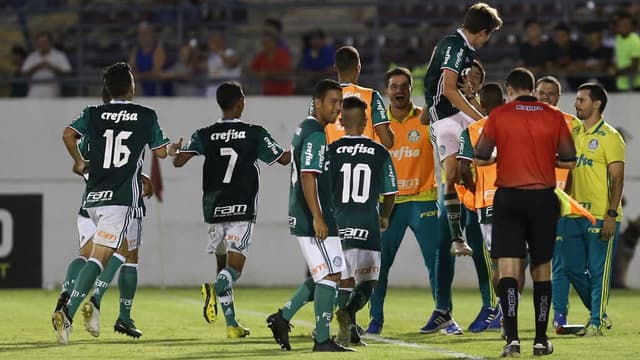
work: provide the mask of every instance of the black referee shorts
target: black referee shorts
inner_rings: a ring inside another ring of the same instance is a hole
[[[528,248],[531,264],[535,266],[550,261],[553,255],[556,238],[557,222],[560,215],[560,208],[559,201],[553,189],[530,190],[509,188],[498,188],[495,194],[493,207],[494,213],[492,235],[491,258],[525,258]]]

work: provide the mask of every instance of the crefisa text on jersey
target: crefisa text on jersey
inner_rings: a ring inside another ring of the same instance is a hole
[[[238,131],[234,129],[230,129],[225,132],[213,133],[212,133],[210,138],[212,141],[216,141],[220,140],[226,142],[224,143],[231,141],[229,140],[246,139],[246,132],[244,131]]]
[[[125,110],[122,110],[118,112],[103,112],[101,115],[101,119],[106,120],[115,121],[113,122],[118,123],[121,121],[137,121],[138,117],[138,114],[134,112],[135,113],[130,113]]]
[[[358,144],[351,146],[341,146],[336,149],[336,153],[341,154],[351,154],[349,155],[354,156],[357,154],[362,154],[375,155],[375,148],[366,146],[362,143],[358,143]]]

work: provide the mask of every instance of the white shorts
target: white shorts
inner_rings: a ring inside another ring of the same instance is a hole
[[[246,257],[251,243],[254,223],[249,221],[239,221],[237,222],[231,222],[210,224],[208,231],[209,239],[207,250],[208,254],[223,255],[229,252],[238,252]]]
[[[378,280],[379,276],[381,260],[381,252],[379,251],[360,249],[354,248],[350,249],[344,250],[344,254],[346,261],[346,268],[342,272],[341,279],[347,279],[353,277],[355,278],[356,282]]]
[[[131,208],[126,206],[113,205],[109,206],[104,206],[88,208],[86,209],[96,227],[96,231],[93,240],[94,244],[105,246],[116,249],[119,248],[122,242],[126,238],[129,225],[132,219],[132,215]]]
[[[461,134],[464,129],[475,120],[470,117],[461,111],[451,116],[431,123],[430,128],[433,144],[440,162],[452,155],[458,153]]]
[[[328,275],[333,274],[342,273],[346,268],[344,255],[339,237],[335,236],[331,236],[321,241],[314,237],[297,237],[303,255],[308,266],[310,272],[315,282],[318,282]]]
[[[134,218],[129,223],[126,236],[127,240],[127,247],[129,251],[132,251],[138,249],[142,242],[142,219],[138,218]],[[79,237],[79,248],[85,246],[87,242],[93,238],[96,232],[96,227],[91,218],[84,217],[79,215],[77,219],[77,225]]]

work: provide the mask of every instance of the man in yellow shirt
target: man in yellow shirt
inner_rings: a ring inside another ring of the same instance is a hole
[[[607,93],[601,85],[587,82],[579,87],[575,102],[576,114],[583,124],[572,131],[578,158],[576,168],[572,170],[572,183],[571,196],[593,214],[597,221],[595,227],[584,217],[569,217],[565,219],[565,231],[562,246],[563,260],[568,277],[575,288],[584,304],[590,310],[590,318],[584,330],[580,331],[578,335],[594,336],[601,335],[604,327],[610,327],[606,314],[611,278],[611,267],[619,232],[619,228],[622,215],[621,202],[624,177],[625,143],[618,131],[604,120],[602,115],[607,103]]]

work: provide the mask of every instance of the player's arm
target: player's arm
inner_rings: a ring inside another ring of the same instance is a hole
[[[483,115],[475,108],[473,107],[460,91],[458,87],[458,73],[448,68],[443,68],[444,86],[443,94],[451,103],[455,107],[476,121],[482,119]]]
[[[379,124],[374,127],[375,131],[381,142],[385,147],[389,149],[389,148],[393,147],[395,136],[391,128],[388,123],[383,124]]]
[[[84,174],[86,167],[86,163],[81,155],[77,145],[77,139],[81,138],[80,134],[70,127],[66,127],[63,132],[63,142],[67,150],[74,162],[72,170],[75,173],[81,176]]]
[[[277,162],[282,165],[286,165],[290,164],[291,160],[291,151],[287,150],[288,151],[284,151],[280,157],[278,158]]]
[[[141,173],[141,177],[142,187],[143,191],[142,196],[146,198],[150,198],[153,194],[154,190],[153,189],[153,185],[151,179],[147,174],[143,173]]]
[[[277,162],[282,165],[288,165],[291,161],[291,153],[289,150],[285,151],[282,147],[271,135],[265,128],[259,126],[259,138],[263,140],[257,142],[257,154],[259,159],[267,164],[271,165]]]
[[[624,178],[624,162],[620,161],[616,161],[607,165],[609,176],[609,202],[607,210],[612,210],[617,211],[619,205],[622,197]],[[611,217],[607,214],[604,214],[604,218],[601,233],[601,240],[610,240],[615,233],[616,217]]]
[[[565,122],[563,118],[560,117],[561,123],[559,124],[558,147],[557,152],[556,167],[561,168],[567,169],[571,169],[575,168],[577,159],[576,155],[576,151],[574,143]]]
[[[180,138],[177,143],[173,143],[169,145],[168,155],[173,158],[172,163],[176,168],[182,167],[184,165],[194,156],[199,154],[197,151],[190,149],[191,141],[184,149],[182,143],[184,138]]]
[[[496,145],[495,136],[495,123],[494,119],[490,116],[486,123],[474,149],[474,158],[478,166],[485,166],[490,165],[496,162],[496,157],[494,150]]]
[[[394,146],[394,134],[389,125],[389,121],[384,103],[380,94],[374,90],[372,94],[371,108],[372,120],[372,124],[377,135],[380,139],[381,143],[388,149]]]
[[[397,177],[393,163],[388,153],[387,152],[382,168],[381,175],[383,176],[382,180],[383,188],[382,196],[383,194],[383,205],[379,215],[381,231],[385,231],[388,227],[389,219],[393,209],[396,195],[398,191],[397,182]]]
[[[319,201],[317,189],[317,179],[318,173],[310,171],[301,171],[301,184],[306,203],[313,217],[313,224],[315,235],[318,239],[323,240],[328,236],[328,228],[324,220]]]
[[[380,213],[380,227],[383,232],[388,228],[390,215],[391,215],[395,203],[396,193],[392,194],[387,194],[383,196],[383,203],[382,210]]]

